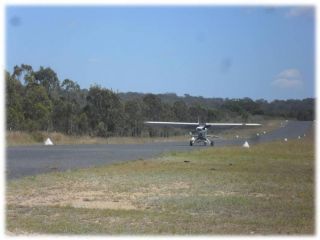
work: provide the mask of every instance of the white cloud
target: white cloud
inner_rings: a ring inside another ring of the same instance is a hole
[[[299,88],[303,86],[303,82],[301,73],[296,69],[286,69],[278,74],[274,80],[272,81],[271,85],[275,87],[286,89],[290,89]]]
[[[300,78],[301,80],[301,75],[299,71],[300,70],[294,69],[287,69],[278,74],[278,77],[289,78]]]
[[[313,16],[314,14],[314,7],[293,7],[291,8],[290,8],[286,14],[286,17],[292,17],[309,16]]]
[[[275,79],[272,83],[272,85],[277,87],[284,88],[296,88],[302,86],[302,81],[297,79],[290,80],[285,78],[277,78],[279,79]]]

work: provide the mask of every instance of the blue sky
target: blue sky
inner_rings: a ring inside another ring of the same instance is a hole
[[[78,82],[82,89],[94,84],[122,92],[129,91],[159,93],[172,92],[181,95],[186,93],[195,96],[233,98],[249,97],[255,99],[265,98],[265,100],[315,97],[315,13],[312,7],[258,7],[178,6],[162,7],[152,6],[138,7],[84,6],[80,7],[70,6],[49,6],[43,7],[14,5],[6,7],[6,67],[11,73],[14,65],[27,64],[32,65],[36,71],[40,66],[49,67],[56,71],[60,80],[68,78]]]

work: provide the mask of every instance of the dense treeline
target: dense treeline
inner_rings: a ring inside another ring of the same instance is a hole
[[[143,125],[143,120],[180,121],[196,121],[200,119],[207,122],[218,121],[254,121],[269,117],[276,117],[291,118],[301,120],[314,120],[314,99],[292,100],[276,100],[270,103],[262,99],[254,101],[250,98],[236,99],[194,97],[186,94],[183,98],[173,94],[164,94],[116,93],[111,90],[96,85],[91,86],[89,90],[83,89],[74,81],[66,79],[61,82],[54,71],[50,68],[41,67],[37,72],[29,65],[22,64],[21,66],[15,66],[12,73],[6,72],[6,96],[7,130],[44,131],[57,131],[72,135],[88,134],[94,136],[138,136],[145,135],[154,136],[159,135],[168,136],[168,129],[153,129]]]

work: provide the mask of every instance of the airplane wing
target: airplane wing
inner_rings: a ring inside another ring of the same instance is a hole
[[[206,126],[208,128],[221,129],[238,128],[255,127],[261,126],[261,124],[255,123],[206,123],[205,127]]]
[[[181,127],[192,127],[192,126],[196,127],[202,124],[197,123],[183,122],[168,122],[150,121],[145,121],[144,123],[148,125],[166,126]],[[224,127],[241,126],[261,126],[261,124],[255,123],[205,123],[205,126],[208,127]]]
[[[217,126],[228,127],[228,126],[232,127],[233,126],[261,126],[261,124],[255,123],[206,123],[206,126],[214,126],[212,127]]]
[[[182,122],[167,122],[151,121],[145,121],[144,123],[148,125],[164,126],[181,127],[195,127],[199,126],[199,123]]]

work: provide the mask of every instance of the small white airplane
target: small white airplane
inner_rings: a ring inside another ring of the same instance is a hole
[[[163,126],[182,127],[196,127],[196,135],[194,135],[190,132],[191,137],[190,142],[190,146],[192,146],[196,143],[200,143],[203,142],[205,146],[206,144],[213,146],[214,145],[214,141],[209,139],[210,138],[218,138],[218,136],[213,135],[209,135],[207,134],[208,130],[208,128],[213,127],[231,127],[235,126],[244,127],[252,127],[261,126],[261,124],[255,123],[202,123],[200,123],[199,119],[197,123],[183,122],[170,122],[148,121],[143,122],[147,125]]]

